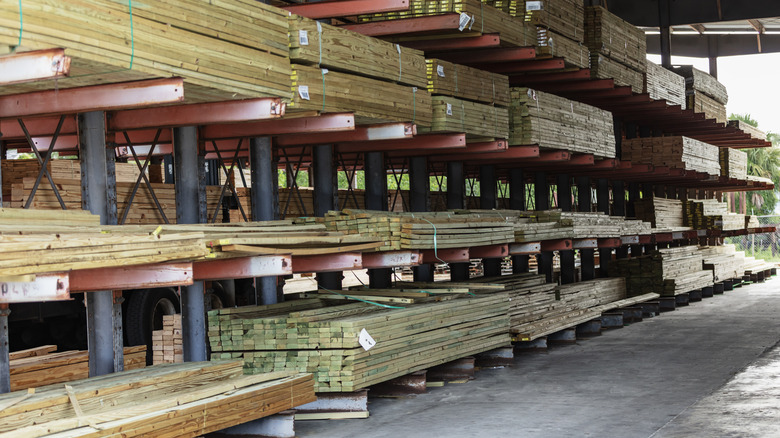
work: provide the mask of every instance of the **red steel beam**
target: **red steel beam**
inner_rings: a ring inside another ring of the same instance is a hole
[[[509,244],[500,244],[496,245],[492,245],[473,247],[469,249],[469,254],[471,258],[501,258],[505,257],[509,255]]]
[[[70,282],[70,290],[76,292],[111,290],[139,289],[144,288],[193,285],[193,263],[171,263],[167,264],[132,266],[76,270],[69,272]]]
[[[589,69],[579,69],[581,70],[538,74],[531,74],[520,76],[514,76],[510,78],[510,86],[532,86],[537,84],[570,82],[575,81],[583,81],[591,79]]]
[[[541,250],[541,242],[521,242],[519,243],[514,243],[510,244],[510,254],[515,255],[519,255],[538,254]]]
[[[622,242],[621,238],[599,238],[598,241],[598,247],[601,248],[616,248],[622,246]]]
[[[48,79],[53,79],[69,75],[70,70],[71,58],[64,54],[64,49],[60,48],[53,48],[12,54],[0,56],[0,84],[4,85]]]
[[[287,275],[292,274],[291,264],[291,259],[289,255],[262,255],[260,256],[245,257],[230,259],[222,259],[194,262],[193,265],[193,278],[198,281],[205,280],[213,280],[237,278],[248,278]]]
[[[501,45],[500,34],[485,34],[480,36],[465,38],[456,38],[437,40],[405,41],[403,46],[429,52],[429,57],[438,57],[436,51],[448,51],[455,50],[476,49],[495,48]]]
[[[482,160],[501,160],[524,159],[538,159],[540,156],[539,148],[536,146],[516,146],[508,148],[505,152],[499,152],[472,154],[454,154],[442,156],[433,156],[432,159],[439,161],[459,161]]]
[[[31,136],[36,137],[53,136],[59,121],[59,116],[53,117],[43,117],[27,118],[23,120]],[[20,125],[16,119],[0,119],[0,130],[3,140],[20,139],[25,139],[25,135]],[[75,114],[66,116],[60,131],[60,135],[75,135],[77,132],[77,124]]]
[[[391,151],[386,154],[390,157],[401,157],[424,156],[440,155],[459,154],[483,154],[485,153],[507,151],[508,147],[505,140],[498,140],[500,141],[469,143],[464,147],[456,148],[429,149],[421,150]]]
[[[84,87],[42,91],[22,94],[0,96],[0,118],[13,118],[40,115],[67,114],[99,110],[108,110],[156,105],[160,104],[181,102],[184,98],[183,82],[182,78],[166,78]]]
[[[294,14],[313,19],[317,19],[367,14],[402,11],[409,10],[410,5],[408,0],[342,0],[340,1],[330,1],[315,3],[309,3],[294,5],[287,5],[282,8]]]
[[[45,274],[36,275],[32,281],[0,281],[0,304],[31,302],[58,301],[70,299],[70,294],[69,277],[68,273],[60,272],[61,273]]]
[[[557,239],[555,240],[547,240],[541,242],[541,251],[552,251],[569,250],[573,248],[573,244],[572,239]]]
[[[295,134],[277,137],[276,146],[308,145],[332,143],[407,139],[414,137],[417,133],[416,125],[412,123],[389,123],[385,124],[362,126],[358,126],[352,131],[336,132],[312,134]]]
[[[421,252],[426,263],[439,263],[443,262],[448,263],[469,262],[470,258],[470,253],[468,248],[451,248],[449,249],[439,249],[436,251],[432,249],[428,250],[422,250]]]
[[[398,140],[384,140],[362,143],[345,143],[338,144],[338,151],[344,153],[350,152],[355,153],[360,152],[383,151],[431,151],[443,149],[445,150],[458,149],[463,150],[467,146],[465,134],[428,134],[416,136],[410,139]]]
[[[443,31],[452,31],[460,33],[459,28],[460,15],[455,13],[441,15],[411,18],[383,21],[346,25],[342,27],[365,35],[377,37],[396,35],[428,34],[439,33]]]
[[[355,121],[353,113],[334,113],[311,117],[286,118],[237,124],[227,124],[209,125],[202,128],[201,137],[208,140],[253,137],[262,136],[307,133],[343,131],[350,131],[355,129]]]
[[[449,61],[462,64],[485,63],[500,63],[535,60],[536,56],[534,47],[521,47],[517,48],[513,47],[511,48],[500,48],[461,52],[454,52],[434,53],[430,55]]]
[[[231,123],[270,119],[275,119],[284,115],[285,105],[280,98],[262,98],[246,100],[206,103],[117,111],[110,114],[107,127],[109,131],[119,131],[165,127],[186,126],[225,123]]]
[[[402,266],[416,266],[423,262],[423,256],[416,250],[409,250],[405,251],[396,251],[362,253],[362,266],[367,269],[376,268],[388,268]]]
[[[525,73],[552,70],[560,70],[564,68],[565,64],[563,58],[554,58],[539,60],[539,59],[524,61],[504,63],[480,63],[469,61],[465,61],[464,63],[480,69],[490,71],[494,73],[509,75],[516,75]]]
[[[327,272],[360,269],[362,268],[362,260],[361,253],[349,252],[344,253],[328,254],[319,255],[293,256],[292,265],[294,273]]]

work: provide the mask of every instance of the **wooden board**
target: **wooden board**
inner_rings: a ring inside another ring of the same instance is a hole
[[[614,15],[601,6],[587,6],[585,10],[585,43],[590,51],[604,56],[629,68],[643,75],[646,71],[646,38],[644,32],[640,29]]]
[[[507,76],[497,74],[437,59],[426,59],[428,81],[427,88],[432,95],[450,96],[455,98],[503,107],[507,107],[510,101],[509,94],[509,81]]]
[[[707,119],[713,119],[720,124],[724,124],[728,122],[725,104],[720,103],[702,92],[694,90],[695,91],[687,91],[686,104],[687,108],[692,109],[697,113],[703,113]]]
[[[684,65],[682,66],[674,66],[672,69],[678,74],[684,77],[686,82],[686,90],[690,93],[696,91],[704,94],[718,103],[725,106],[728,102],[728,94],[725,86],[714,77],[707,73],[695,68],[690,65]]]
[[[715,176],[720,176],[721,172],[720,159],[720,148],[688,137],[680,136],[670,136],[666,137],[652,137],[628,139],[623,139],[621,159],[637,163],[651,164],[657,166],[666,166],[670,168],[688,170],[706,173]]]
[[[591,77],[595,79],[614,79],[615,85],[620,86],[630,86],[633,93],[642,93],[644,86],[644,80],[645,73],[640,71],[635,70],[598,52],[590,51],[590,65]]]
[[[697,246],[686,246],[658,250],[648,256],[636,257],[629,259],[616,259],[609,262],[608,271],[610,276],[625,277],[628,296],[635,296],[650,293],[657,293],[663,296],[673,296],[714,285],[713,272],[709,270],[704,270],[702,255]]]
[[[674,72],[659,65],[647,60],[647,72],[645,76],[645,81],[644,92],[649,94],[651,99],[666,100],[669,105],[680,105],[682,109],[686,109],[686,95],[685,78]]]
[[[477,103],[445,96],[434,96],[432,100],[433,108],[433,119],[430,129],[418,128],[418,132],[429,132],[440,133],[444,132],[461,133],[466,133],[468,137],[480,139],[506,139],[508,135],[508,109],[500,107]]]

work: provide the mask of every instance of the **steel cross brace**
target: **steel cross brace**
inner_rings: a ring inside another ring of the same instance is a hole
[[[142,167],[133,145],[126,131],[123,134],[127,142],[136,164],[139,169],[140,174],[136,181],[133,189],[126,203],[126,205],[119,223],[120,225],[124,224],[140,185],[141,180],[143,180],[158,210],[162,216],[166,225],[170,223],[158,199],[151,183],[146,175],[146,171],[151,160],[154,150],[157,145],[163,129],[158,129]]]
[[[343,154],[337,151],[337,157],[345,174],[347,181],[347,192],[341,208],[342,210],[346,209],[350,198],[351,197],[355,204],[355,208],[359,208],[358,200],[353,188],[358,165],[362,154],[358,152],[355,156],[350,171]]]
[[[31,192],[25,204],[24,208],[29,209],[36,194],[39,185],[44,175],[49,182],[59,203],[63,210],[68,210],[46,166],[50,160],[54,146],[61,131],[65,119],[65,115],[61,115],[59,119],[58,123],[49,145],[45,159],[42,159],[40,154],[24,122],[21,118],[17,119],[20,126],[23,131],[27,141],[34,153],[41,167]]]
[[[297,184],[297,177],[303,162],[307,150],[310,146],[303,146],[300,151],[294,168],[285,149],[281,148],[277,149],[285,159],[285,164],[287,176],[287,183],[289,190],[284,206],[281,210],[280,216],[283,218],[287,216],[287,212],[294,192],[297,196],[303,216],[307,216],[308,214]]]
[[[410,209],[406,199],[403,196],[401,185],[403,179],[403,175],[404,171],[408,169],[408,158],[404,158],[401,171],[397,172],[395,166],[390,166],[391,173],[394,180],[396,184],[396,187],[391,204],[390,211],[395,211],[395,207],[398,198],[400,195],[402,206],[403,211],[410,211]]]
[[[211,223],[216,223],[216,219],[224,197],[226,188],[229,187],[232,195],[238,205],[241,215],[245,222],[249,221],[245,213],[232,180],[230,177],[230,172],[232,172],[236,165],[243,138],[238,140],[235,152],[231,162],[229,170],[225,167],[225,163],[214,140],[212,144],[217,155],[221,168],[225,174],[226,180],[222,186],[219,198],[216,204]],[[243,179],[243,172],[241,172],[242,176]],[[245,180],[244,183],[246,185]]]

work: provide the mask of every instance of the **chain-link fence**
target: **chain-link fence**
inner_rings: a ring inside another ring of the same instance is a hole
[[[749,234],[744,236],[732,237],[726,239],[726,243],[730,243],[735,245],[738,251],[744,251],[747,256],[751,256],[768,261],[773,261],[780,262],[780,230],[772,233]],[[773,226],[780,229],[780,215],[772,215],[768,216],[757,216],[762,227],[768,227]]]

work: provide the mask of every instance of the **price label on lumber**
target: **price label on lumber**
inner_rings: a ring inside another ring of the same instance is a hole
[[[452,116],[453,114],[452,110],[452,106],[450,103],[446,103],[446,115]]]
[[[369,334],[364,327],[359,334],[359,338],[358,340],[360,345],[367,351],[377,344],[376,342]]]
[[[541,1],[527,1],[526,4],[526,11],[535,11],[542,10],[543,8],[543,2]]]
[[[460,15],[459,22],[459,28],[458,26],[459,31],[462,31],[468,26],[472,19],[472,17],[465,13],[461,13]]]
[[[302,85],[298,87],[298,91],[301,98],[305,100],[310,100],[309,90],[309,86]]]
[[[437,65],[437,72],[438,76],[443,77],[445,77],[444,68],[445,67],[441,65]]]
[[[308,31],[304,29],[300,29],[302,30],[299,30],[299,44],[302,46],[309,45],[308,32]]]

